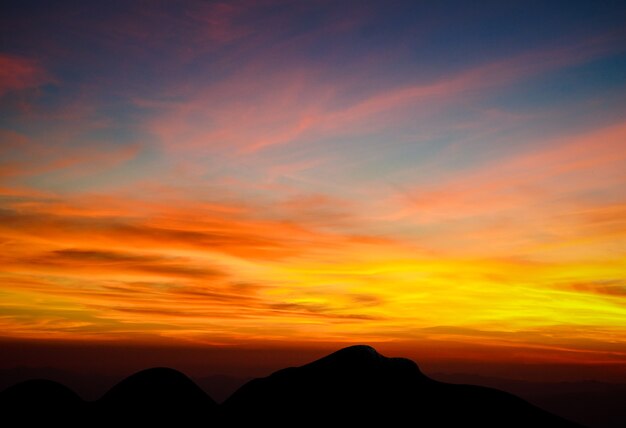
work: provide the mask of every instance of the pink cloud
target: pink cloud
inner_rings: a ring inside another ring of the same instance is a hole
[[[285,69],[278,69],[266,58],[260,57],[228,78],[203,90],[183,88],[178,101],[170,103],[148,100],[137,100],[138,105],[156,107],[157,115],[145,124],[147,130],[158,137],[166,146],[176,150],[226,150],[234,153],[249,154],[272,147],[297,142],[309,141],[313,138],[343,135],[364,135],[419,116],[428,117],[439,106],[473,97],[498,87],[549,71],[582,63],[606,54],[616,48],[604,39],[587,41],[567,47],[527,53],[481,65],[431,81],[366,93],[361,99],[346,104],[340,97],[341,90],[349,87],[359,81],[359,75],[353,75],[330,82],[319,79],[324,71],[317,66],[289,66]],[[177,92],[174,88],[168,92],[172,94]]]
[[[0,54],[0,96],[12,91],[17,91],[25,89],[37,87],[52,80],[43,68],[34,60],[6,54]]]
[[[77,147],[72,147],[62,140],[57,145],[45,144],[14,131],[0,130],[0,138],[3,138],[3,150],[0,150],[4,157],[0,162],[0,179],[16,179],[22,177],[30,177],[50,173],[63,174],[76,177],[82,176],[105,170],[136,157],[141,151],[141,145],[136,144],[103,150],[101,146],[87,144]],[[47,143],[62,136],[55,136],[52,132]]]
[[[189,12],[190,18],[202,24],[203,32],[210,40],[219,44],[225,44],[231,42],[249,34],[253,30],[242,21],[242,14],[251,8],[251,4],[247,2],[221,2],[202,3],[195,9]]]
[[[401,208],[389,218],[415,217],[423,221],[441,221],[479,216],[491,216],[505,213],[520,216],[520,211],[535,210],[551,210],[551,201],[558,198],[562,208],[581,203],[579,195],[587,191],[601,189],[616,193],[626,182],[626,174],[623,170],[623,164],[626,159],[626,122],[615,125],[576,136],[564,137],[542,143],[540,148],[530,152],[513,155],[507,159],[500,159],[490,164],[468,172],[463,172],[443,182],[428,186],[411,189],[401,196]]]

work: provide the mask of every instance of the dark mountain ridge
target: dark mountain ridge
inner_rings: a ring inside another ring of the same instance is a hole
[[[280,370],[267,377],[252,380],[244,385],[220,406],[185,375],[172,369],[158,368],[144,370],[125,379],[113,387],[100,400],[85,402],[69,389],[55,382],[47,381],[28,381],[13,386],[0,393],[0,412],[7,418],[17,418],[29,422],[63,423],[67,425],[98,425],[174,424],[178,426],[241,426],[245,424],[270,424],[274,426],[292,426],[345,423],[373,426],[377,425],[392,426],[438,427],[467,425],[489,427],[580,427],[542,410],[513,395],[490,388],[442,383],[425,376],[414,362],[408,359],[384,357],[371,347],[362,345],[345,348],[306,365]]]

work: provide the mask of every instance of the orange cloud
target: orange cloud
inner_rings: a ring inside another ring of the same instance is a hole
[[[621,167],[626,157],[626,124],[622,123],[578,136],[542,143],[539,148],[527,153],[516,154],[507,159],[494,161],[491,165],[486,165],[429,187],[409,190],[400,196],[406,200],[406,208],[397,215],[415,216],[422,221],[436,221],[477,216],[494,216],[507,211],[533,209],[537,210],[552,209],[551,199],[555,197],[561,198],[561,209],[571,207],[565,198],[579,192],[600,188],[614,188],[626,179]]]
[[[39,254],[29,258],[10,261],[12,265],[4,267],[9,271],[13,265],[32,272],[43,271],[81,273],[86,273],[106,275],[112,272],[123,273],[153,274],[162,277],[189,277],[199,279],[215,278],[224,275],[217,270],[204,267],[190,265],[183,259],[171,258],[152,255],[85,249],[61,249]]]
[[[609,297],[626,298],[626,281],[619,279],[617,280],[604,280],[592,282],[567,284],[564,288],[578,292],[583,292],[604,295]],[[623,304],[626,304],[626,300],[624,300]]]

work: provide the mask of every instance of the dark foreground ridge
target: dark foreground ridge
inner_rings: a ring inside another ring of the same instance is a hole
[[[10,421],[16,418],[25,426],[34,422],[57,423],[76,426],[137,426],[171,424],[175,426],[231,427],[258,424],[277,426],[332,426],[337,423],[364,426],[456,427],[461,426],[504,427],[537,427],[574,428],[579,426],[542,410],[510,394],[485,387],[448,384],[435,381],[422,374],[417,365],[408,359],[384,357],[369,346],[353,346],[341,350],[304,366],[284,369],[267,377],[253,380],[243,386],[220,407],[190,379],[181,373],[167,368],[148,369],[132,375],[115,386],[96,402],[84,402],[73,391],[58,383],[42,380],[27,381],[13,386],[0,393],[0,413]]]

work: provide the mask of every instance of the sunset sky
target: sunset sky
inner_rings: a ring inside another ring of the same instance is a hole
[[[3,2],[0,22],[0,335],[4,341],[140,344],[218,348],[290,348],[372,343],[416,357],[501,360],[522,358],[530,362],[592,364],[614,367],[626,377],[626,4],[620,1],[420,2],[411,1],[204,1],[15,1]]]

